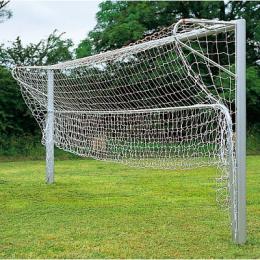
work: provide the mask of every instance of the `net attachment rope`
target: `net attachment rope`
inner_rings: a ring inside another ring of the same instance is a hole
[[[93,56],[49,66],[27,67],[15,67],[12,74],[19,82],[24,99],[41,128],[43,136],[42,142],[45,143],[45,128],[46,130],[48,72],[52,70],[54,82],[54,104],[55,126],[54,135],[55,145],[64,150],[83,156],[104,160],[121,162],[131,166],[167,169],[183,169],[213,166],[218,169],[217,188],[217,200],[221,206],[229,206],[230,185],[234,182],[235,174],[231,174],[235,167],[236,118],[235,31],[235,23],[190,19],[185,19],[127,47],[98,54]]]

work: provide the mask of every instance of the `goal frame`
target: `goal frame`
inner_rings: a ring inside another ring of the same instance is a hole
[[[231,174],[231,178],[236,182],[231,184],[231,206],[232,232],[233,241],[237,244],[244,244],[246,241],[246,37],[245,20],[241,19],[230,22],[224,22],[212,20],[186,19],[184,20],[194,22],[205,21],[215,23],[222,23],[235,25],[235,31],[236,35],[235,48],[236,59],[235,63],[236,71],[236,109],[237,107],[236,116],[236,161]],[[47,107],[46,140],[46,181],[49,185],[54,182],[54,130],[54,114],[55,110],[54,103],[54,78],[53,71],[50,67],[48,70],[47,97]]]
[[[236,119],[236,155],[237,159],[236,164],[236,183],[234,184],[237,191],[236,194],[237,210],[234,214],[236,215],[237,219],[237,226],[232,228],[234,241],[239,244],[244,244],[246,241],[246,23],[244,19],[240,19],[236,21],[236,41],[235,45],[236,59],[236,106],[237,110]]]

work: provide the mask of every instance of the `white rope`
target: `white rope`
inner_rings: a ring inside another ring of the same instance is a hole
[[[49,66],[17,67],[13,70],[13,75],[19,83],[25,100],[42,130],[44,144],[46,140],[47,84],[47,70],[53,70],[54,80],[54,140],[57,147],[81,156],[124,163],[131,166],[167,169],[184,169],[207,166],[214,166],[218,167],[217,200],[222,205],[227,207],[229,199],[229,173],[233,169],[236,155],[234,149],[236,108],[235,97],[236,89],[235,60],[235,29],[234,22],[226,22],[190,19],[186,19],[130,46],[85,58]]]

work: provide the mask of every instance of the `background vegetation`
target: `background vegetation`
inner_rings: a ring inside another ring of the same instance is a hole
[[[98,13],[96,15],[97,23],[94,29],[89,33],[87,38],[82,40],[78,46],[74,46],[72,40],[63,38],[63,33],[52,32],[47,39],[24,46],[19,35],[14,42],[8,47],[0,43],[0,157],[7,158],[14,156],[28,156],[36,159],[44,155],[41,145],[39,129],[23,101],[19,88],[11,75],[10,69],[15,65],[42,65],[51,64],[74,58],[84,57],[104,51],[121,47],[135,41],[177,21],[181,18],[186,18],[190,17],[229,20],[243,18],[247,20],[247,109],[248,131],[248,153],[255,154],[260,152],[260,67],[255,62],[260,59],[260,1],[230,1],[211,1],[207,2],[201,1],[159,1],[147,2],[105,1],[100,4]],[[8,9],[8,1],[2,0],[0,4],[0,23],[12,17],[12,11]],[[59,152],[58,157],[67,158],[65,153]]]

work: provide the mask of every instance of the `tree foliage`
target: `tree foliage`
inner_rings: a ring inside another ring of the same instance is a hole
[[[73,54],[71,49],[73,45],[72,41],[69,39],[62,39],[63,33],[58,33],[56,29],[47,39],[40,40],[38,43],[26,45],[23,44],[20,37],[17,37],[15,41],[11,45],[6,47],[4,44],[0,44],[0,138],[0,143],[7,141],[10,136],[14,136],[26,134],[34,134],[38,132],[38,128],[23,100],[21,94],[20,89],[16,82],[12,77],[10,70],[14,65],[43,65],[52,64],[72,58]],[[11,11],[7,9],[9,1],[0,1],[0,23],[11,17]]]
[[[56,30],[46,39],[42,40],[35,44],[33,42],[26,46],[23,45],[20,37],[17,37],[15,41],[10,45],[12,46],[5,47],[5,45],[0,45],[0,65],[4,66],[11,67],[15,65],[40,65],[53,64],[62,61],[67,60],[72,58],[72,53],[70,49],[73,45],[72,41],[69,39],[64,40],[61,38],[64,33],[58,34]]]
[[[247,88],[247,117],[249,122],[259,122],[260,124],[259,114],[260,116],[260,71],[259,66],[251,66],[247,68],[247,80],[246,84]]]
[[[69,39],[63,39],[63,34],[59,33],[55,30],[47,39],[41,40],[37,43],[25,46],[19,36],[10,46],[0,45],[0,136],[20,135],[26,133],[34,133],[38,131],[36,124],[22,99],[19,88],[13,79],[9,69],[15,65],[42,65],[51,64],[67,60],[72,59],[74,55],[78,58],[85,57],[96,53],[121,47],[137,40],[175,22],[181,18],[186,18],[190,17],[227,20],[231,20],[239,18],[245,18],[247,22],[247,59],[248,63],[247,74],[247,93],[248,117],[251,122],[259,121],[260,107],[259,101],[260,99],[260,66],[255,66],[255,61],[260,59],[260,2],[246,1],[105,1],[100,3],[99,10],[96,15],[97,23],[95,27],[88,35],[86,39],[83,39],[75,50],[75,54],[72,52],[73,42]],[[12,13],[8,8],[9,1],[4,0],[0,0],[0,23],[11,17]]]
[[[15,134],[17,135],[21,135],[27,132],[34,133],[36,128],[36,123],[32,118],[31,114],[22,99],[19,87],[17,86],[16,81],[12,78],[10,70],[0,65],[0,123],[1,121],[0,128],[0,133],[1,139],[7,136]]]
[[[0,137],[1,135],[0,141],[4,141],[5,136],[18,135],[30,133],[33,134],[38,131],[35,120],[33,120],[30,112],[23,101],[19,87],[16,82],[12,77],[10,70],[14,65],[41,65],[52,64],[72,58],[72,52],[70,49],[73,45],[71,39],[66,39],[64,40],[61,38],[63,34],[59,34],[55,30],[47,39],[41,40],[35,44],[32,43],[26,46],[23,45],[19,36],[10,46],[0,45]]]
[[[144,37],[164,27],[172,24],[182,18],[200,18],[226,20],[228,21],[243,18],[246,20],[247,46],[247,94],[248,114],[248,118],[250,122],[260,121],[257,116],[260,112],[260,83],[259,79],[260,71],[260,66],[256,66],[256,61],[260,59],[260,1],[112,1],[108,0],[103,2],[99,6],[99,10],[96,15],[97,23],[94,29],[88,35],[86,40],[88,44],[81,44],[77,50],[84,56],[88,56],[90,52],[93,54],[113,49],[119,48]],[[84,54],[84,47],[87,54]]]
[[[232,20],[240,18],[246,19],[247,25],[248,53],[247,56],[249,62],[253,63],[260,58],[259,44],[260,40],[260,2],[246,1],[109,1],[102,2],[96,15],[97,23],[94,29],[88,34],[88,40],[92,42],[93,47],[91,52],[94,53],[114,49],[124,46],[154,32],[154,31],[171,24],[182,18],[201,18],[227,20]],[[81,52],[83,53],[84,46],[81,46]]]
[[[81,41],[79,45],[78,46],[75,51],[76,57],[77,58],[81,58],[86,57],[91,55],[92,51],[92,45],[91,41],[87,38],[87,39]]]

